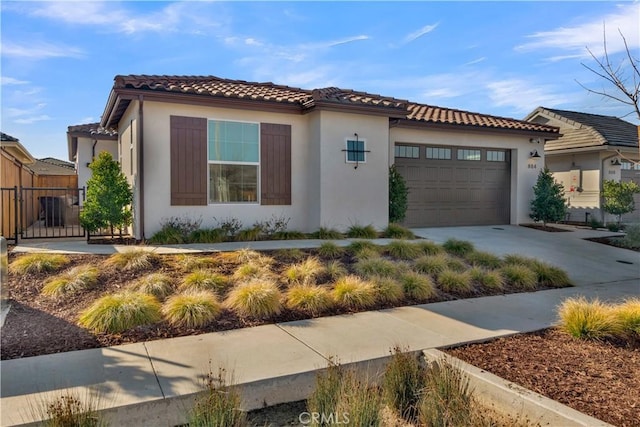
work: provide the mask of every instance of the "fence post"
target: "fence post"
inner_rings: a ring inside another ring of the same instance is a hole
[[[7,240],[2,236],[0,236],[0,327],[4,324],[9,308],[7,283],[8,285],[8,263]]]
[[[14,186],[14,241],[17,246],[18,242],[19,226],[21,219],[21,213],[18,209],[19,205],[19,197],[21,201],[21,188],[20,191],[20,195],[19,195],[17,186]],[[19,207],[22,207],[21,202]]]

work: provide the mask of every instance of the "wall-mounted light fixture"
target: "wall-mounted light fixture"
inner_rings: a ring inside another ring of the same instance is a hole
[[[530,158],[533,159],[537,159],[541,158],[541,157],[537,151],[538,150],[533,150],[535,151],[530,152]]]
[[[612,160],[611,163],[612,166],[622,166],[622,164],[618,158],[616,158]]]
[[[529,142],[531,143],[535,143],[539,144],[541,141],[541,139],[539,138],[530,138]]]

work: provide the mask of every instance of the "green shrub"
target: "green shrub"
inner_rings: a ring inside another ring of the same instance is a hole
[[[9,272],[16,274],[31,274],[47,272],[54,272],[61,269],[70,263],[70,259],[65,255],[41,253],[33,253],[20,256],[9,265]]]
[[[42,418],[46,420],[41,424],[46,427],[106,427],[108,424],[98,411],[98,403],[95,398],[89,395],[85,399],[81,399],[78,395],[72,392],[67,392],[51,400],[44,402],[43,408],[38,410],[42,413]]]
[[[181,290],[203,290],[212,291],[220,294],[224,292],[229,285],[229,281],[224,275],[208,270],[195,270],[184,277],[179,286]]]
[[[440,254],[444,252],[444,248],[436,243],[431,241],[426,240],[422,240],[416,243],[416,244],[422,251],[425,255],[435,255]]]
[[[287,230],[285,231],[278,231],[268,236],[269,240],[303,240],[309,238],[306,234],[302,232],[293,230]]]
[[[432,362],[426,370],[426,383],[419,406],[419,418],[421,425],[435,427],[458,426],[469,426],[474,425],[472,421],[472,392],[469,385],[469,380],[461,370],[443,360],[436,362]]]
[[[378,301],[384,303],[396,303],[404,298],[404,292],[403,285],[395,279],[390,277],[383,277],[375,276],[370,279],[374,286],[377,298]]]
[[[402,275],[400,279],[405,295],[410,298],[422,301],[434,297],[436,294],[436,289],[431,278],[429,276],[423,275],[413,272],[409,272]]]
[[[197,398],[194,407],[188,412],[188,426],[193,427],[244,427],[246,424],[246,413],[240,410],[242,400],[240,392],[233,383],[233,378],[229,379],[225,369],[219,368],[217,376],[210,372],[205,379],[205,391],[203,396]]]
[[[595,218],[591,218],[589,222],[590,227],[593,229],[603,228],[604,226],[604,224],[600,221]]]
[[[375,289],[372,283],[368,281],[365,281],[355,276],[345,276],[337,280],[332,291],[332,296],[337,303],[343,306],[350,308],[361,309],[370,307],[374,305],[376,301],[376,294]]]
[[[167,226],[163,226],[160,230],[152,235],[148,242],[153,245],[163,245],[182,244],[187,243],[187,239],[180,230],[172,227]]]
[[[466,255],[466,259],[470,264],[474,266],[478,266],[486,268],[491,269],[499,268],[502,264],[502,260],[497,256],[491,253],[482,251],[474,250]]]
[[[556,222],[561,221],[565,218],[567,210],[564,189],[563,185],[555,180],[554,176],[548,168],[544,167],[539,174],[535,185],[533,188],[534,196],[530,203],[530,218],[537,222],[542,221],[544,227],[549,222]]]
[[[561,287],[572,286],[572,282],[568,275],[564,270],[549,264],[537,260],[533,265],[533,270],[537,275],[538,283],[544,286],[557,287]]]
[[[379,255],[382,248],[374,243],[369,241],[363,240],[355,240],[347,246],[347,250],[352,256],[357,257],[362,257],[363,251],[366,255],[368,251],[368,253],[374,253]]]
[[[200,229],[192,231],[189,235],[187,240],[191,243],[219,243],[225,240],[224,232],[218,228],[212,229]]]
[[[450,254],[463,257],[467,255],[475,250],[474,245],[470,242],[451,238],[446,241],[442,245],[445,250]]]
[[[385,248],[386,252],[392,257],[397,259],[408,260],[412,260],[420,256],[422,252],[420,248],[414,244],[406,241],[398,240],[394,240],[389,243]]]
[[[160,305],[156,298],[152,296],[140,293],[128,292],[123,292],[104,296],[95,302],[88,308],[81,313],[79,320],[80,325],[97,332],[119,333],[137,326],[154,324],[161,319],[160,309]]]
[[[356,224],[349,227],[346,234],[348,238],[370,239],[374,239],[378,238],[378,233],[375,228],[371,225],[363,226]]]
[[[320,227],[313,235],[316,239],[333,240],[343,239],[344,237],[342,233],[334,229],[322,227]]]
[[[390,223],[384,231],[383,236],[387,238],[398,239],[414,239],[415,237],[414,233],[407,228],[395,223]]]
[[[329,414],[335,414],[342,387],[344,372],[340,366],[330,361],[329,365],[325,371],[321,371],[316,376],[314,389],[307,401],[307,405],[308,411],[312,413],[323,414],[328,417]],[[312,425],[331,426],[329,422],[322,422],[319,424]]]
[[[447,261],[447,269],[458,272],[463,272],[467,270],[468,269],[468,265],[466,264],[461,260],[457,258],[453,257],[449,257]]]
[[[267,280],[255,280],[238,285],[230,291],[226,300],[226,305],[242,316],[250,316],[258,318],[266,318],[274,316],[281,312],[281,294],[277,286],[274,282]]]
[[[90,289],[97,285],[99,276],[99,269],[90,265],[82,265],[71,269],[47,281],[42,290],[42,295],[58,298]]]
[[[290,309],[303,310],[313,315],[317,315],[330,309],[334,304],[334,303],[328,290],[322,287],[313,285],[313,286],[300,285],[298,284],[289,288],[286,294],[286,304]]]
[[[149,239],[149,243],[154,244],[177,244],[190,243],[190,238],[191,234],[198,230],[202,221],[201,219],[192,219],[186,216],[182,217],[174,217],[164,218],[161,223],[161,229],[157,232]]]
[[[560,323],[560,329],[577,338],[586,339],[602,339],[612,337],[620,334],[621,330],[621,325],[612,308],[596,299],[592,301],[588,301],[583,297],[566,299],[559,307],[558,312]]]
[[[128,250],[111,255],[107,260],[107,264],[115,267],[121,270],[136,272],[151,268],[155,264],[159,262],[159,256],[149,251],[141,249],[134,249],[132,250]]]
[[[340,261],[334,260],[328,262],[325,266],[324,272],[325,276],[334,281],[348,274],[348,270]]]
[[[448,268],[448,264],[451,258],[444,254],[439,254],[435,255],[423,256],[415,260],[413,264],[413,269],[419,273],[428,274],[435,276],[441,272]]]
[[[371,277],[376,276],[389,277],[396,276],[399,271],[397,264],[381,257],[372,257],[374,258],[361,259],[356,262],[353,267],[356,273],[364,277]]]
[[[396,165],[391,165],[389,169],[389,220],[392,222],[402,222],[405,218],[408,205],[408,196],[409,190],[407,186],[406,181],[402,175],[397,170]]]
[[[622,239],[622,243],[625,247],[634,248],[640,248],[640,224],[632,224],[626,226],[625,230],[626,236]]]
[[[447,269],[438,274],[438,283],[441,290],[450,293],[467,294],[471,293],[474,289],[471,275],[467,272],[460,272]]]
[[[259,227],[251,227],[253,228],[248,228],[240,230],[236,236],[234,240],[241,242],[251,241],[255,241],[260,240],[263,235],[262,229]]]
[[[167,320],[173,325],[191,328],[196,328],[201,327],[211,322],[217,318],[221,312],[221,307],[214,294],[209,291],[189,291],[172,296],[166,301],[162,308],[162,312]]]
[[[424,382],[424,370],[415,354],[408,352],[404,352],[398,347],[394,347],[392,359],[387,365],[383,374],[382,387],[383,400],[385,404],[405,420],[411,422],[415,422],[418,411],[418,406]]]
[[[500,272],[495,270],[486,270],[482,268],[478,267],[474,267],[468,271],[472,279],[484,287],[493,290],[502,290],[505,284],[504,278]]]
[[[537,261],[536,259],[520,255],[515,254],[505,255],[503,265],[518,265],[525,266],[531,269],[535,268]]]
[[[348,425],[359,426],[376,427],[381,425],[381,410],[382,404],[379,392],[365,380],[361,380],[354,372],[349,371],[343,376],[342,381],[343,381],[335,413],[338,418],[336,424],[347,422],[347,414],[348,416]]]
[[[537,282],[538,278],[536,273],[528,267],[524,265],[512,264],[508,264],[501,268],[500,271],[507,283],[517,288],[528,290],[535,290],[537,286]]]
[[[298,284],[306,285],[315,283],[318,276],[323,273],[324,267],[318,259],[314,257],[310,257],[301,263],[292,265],[285,270],[283,274],[285,281],[291,285]]]
[[[131,288],[132,291],[151,295],[155,297],[159,300],[163,300],[168,296],[173,293],[174,290],[171,278],[165,274],[161,273],[152,273],[141,278],[134,283]]]
[[[318,253],[321,257],[328,258],[337,258],[341,257],[344,253],[344,248],[339,247],[339,246],[332,242],[323,242],[318,249]]]

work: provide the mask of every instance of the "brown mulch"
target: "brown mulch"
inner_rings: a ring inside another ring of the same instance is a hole
[[[548,224],[545,226],[542,224],[520,224],[520,226],[533,229],[549,232],[571,232],[572,230],[555,227],[552,226]]]
[[[640,427],[640,343],[631,344],[578,340],[556,329],[549,330],[497,339],[489,342],[465,346],[444,350],[448,353],[464,361],[601,420],[622,427]]]
[[[640,246],[636,247],[630,247],[623,244],[623,238],[616,236],[609,237],[605,237],[587,238],[584,240],[586,240],[603,244],[616,247],[630,250],[640,252]]]

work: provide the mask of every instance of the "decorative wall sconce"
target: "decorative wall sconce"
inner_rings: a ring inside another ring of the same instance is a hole
[[[612,160],[611,163],[612,166],[622,166],[622,164],[618,158],[616,158]]]
[[[354,170],[358,168],[360,162],[365,162],[365,153],[371,152],[369,150],[365,150],[365,141],[359,140],[358,133],[354,133],[355,140],[346,139],[347,147],[340,151],[346,152],[346,161],[349,163],[355,163]]]
[[[541,141],[541,139],[539,138],[530,138],[529,142],[531,143],[535,143],[539,144]]]
[[[537,151],[538,150],[533,150],[535,151],[530,152],[530,159],[537,159],[541,158],[541,157]]]

